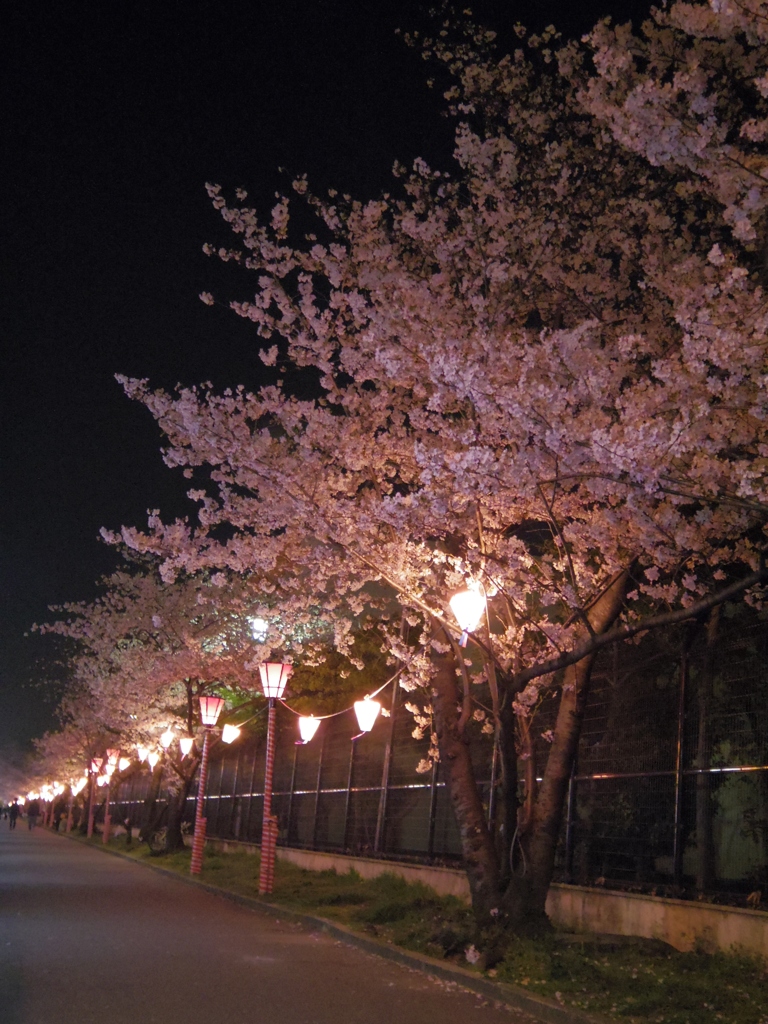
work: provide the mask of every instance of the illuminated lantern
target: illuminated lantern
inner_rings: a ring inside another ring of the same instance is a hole
[[[149,752],[149,748],[142,746],[137,746],[137,751],[140,762],[147,760]]]
[[[241,731],[237,726],[229,724],[224,724],[221,738],[224,743],[231,743],[239,737]]]
[[[172,730],[169,729],[162,733],[159,739],[160,745],[165,749],[167,749],[173,741],[174,735]]]
[[[109,783],[109,774],[103,774],[97,777],[97,785],[103,787]]]
[[[119,771],[123,772],[129,767],[130,763],[130,758],[124,757],[119,759],[118,766]]]
[[[292,665],[285,663],[262,663],[259,667],[264,695],[269,699],[278,699],[282,697],[287,681],[292,671]]]
[[[299,718],[299,729],[301,737],[303,743],[307,743],[315,736],[321,720],[316,719],[312,716],[303,716]]]
[[[199,698],[200,706],[200,714],[203,725],[207,728],[214,728],[224,704],[224,699],[216,696],[202,696]]]
[[[254,640],[262,644],[266,640],[268,633],[268,622],[262,618],[256,617],[250,617],[249,621],[251,628],[251,634]]]
[[[459,643],[462,647],[466,646],[468,636],[478,625],[485,609],[485,596],[477,589],[471,588],[459,592],[450,599],[449,604],[455,618],[462,631]]]
[[[91,761],[91,766],[90,771],[97,775],[101,770],[103,763],[104,763],[102,758],[93,758]]]
[[[149,764],[151,769],[155,770],[154,769],[157,764],[159,760],[160,755],[156,751],[152,751],[147,754],[147,760]]]
[[[370,732],[381,709],[381,704],[367,696],[363,699],[354,703],[354,708],[355,712],[361,732]]]
[[[189,754],[192,748],[194,741],[193,737],[183,737],[179,739],[179,744],[181,751],[182,755],[182,759]]]

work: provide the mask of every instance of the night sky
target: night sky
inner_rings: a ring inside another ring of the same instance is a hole
[[[204,192],[205,181],[245,188],[264,209],[286,181],[277,168],[306,173],[316,190],[332,186],[366,199],[389,187],[391,164],[421,155],[440,166],[448,163],[451,146],[450,124],[439,116],[441,98],[426,88],[427,66],[394,33],[427,24],[422,6],[412,0],[282,0],[278,3],[166,2],[23,2],[4,6],[1,58],[0,170],[2,177],[0,320],[3,354],[0,531],[0,756],[17,757],[31,738],[53,725],[55,687],[39,685],[55,675],[46,641],[23,637],[31,623],[49,618],[48,604],[92,598],[96,578],[116,566],[114,553],[98,541],[99,527],[146,523],[146,509],[160,507],[166,517],[189,512],[183,480],[161,464],[159,432],[147,411],[124,397],[113,374],[147,377],[158,386],[211,380],[216,386],[257,385],[264,377],[251,326],[220,306],[206,308],[197,297],[204,289],[223,299],[246,297],[250,283],[201,253],[204,241],[227,241],[226,231]],[[639,17],[650,4],[487,1],[472,5],[476,15],[513,45],[516,20],[536,29],[553,22],[567,35],[581,34],[602,14]]]

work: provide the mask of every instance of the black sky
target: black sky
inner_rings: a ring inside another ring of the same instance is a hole
[[[284,182],[277,168],[307,173],[315,187],[338,187],[364,198],[386,189],[395,157],[407,163],[420,154],[439,163],[451,151],[447,123],[439,117],[440,100],[426,88],[427,67],[394,33],[424,24],[423,7],[412,0],[282,0],[278,3],[183,2],[24,2],[3,8],[0,162],[2,187],[0,325],[3,358],[0,532],[0,747],[9,753],[52,724],[52,694],[34,685],[47,676],[45,645],[22,635],[31,623],[45,619],[48,604],[92,597],[94,580],[114,565],[114,555],[97,540],[101,525],[143,524],[147,508],[160,507],[167,516],[184,512],[183,483],[160,462],[160,434],[145,409],[126,400],[113,377],[119,371],[167,386],[211,380],[218,386],[258,383],[263,372],[249,325],[220,307],[206,308],[197,297],[205,289],[226,298],[242,296],[242,284],[202,253],[202,244],[227,237],[203,190],[206,180],[244,188],[264,205]],[[517,20],[537,29],[552,21],[568,35],[581,34],[601,15],[643,16],[650,4],[486,1],[472,5],[477,15],[513,45],[512,27]]]

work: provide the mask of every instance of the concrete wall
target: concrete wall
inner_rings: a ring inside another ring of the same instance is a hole
[[[711,952],[737,947],[768,959],[768,913],[759,911],[577,886],[555,884],[551,887],[547,902],[547,912],[556,927],[568,931],[637,936],[659,939],[682,951],[698,948]],[[460,870],[305,850],[277,847],[277,857],[308,870],[334,870],[342,874],[354,869],[363,878],[372,878],[387,872],[430,886],[440,893],[456,896],[469,902],[469,889],[466,875]],[[207,846],[222,852],[244,851],[257,852],[258,845],[212,839],[207,841]]]

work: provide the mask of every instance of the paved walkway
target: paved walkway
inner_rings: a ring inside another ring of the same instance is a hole
[[[7,1024],[259,1024],[518,1024],[531,1019],[502,1007],[493,1007],[476,995],[344,945],[325,934],[274,919],[129,862],[77,844],[39,828],[29,832],[23,819],[13,832],[0,820],[0,1023]]]

